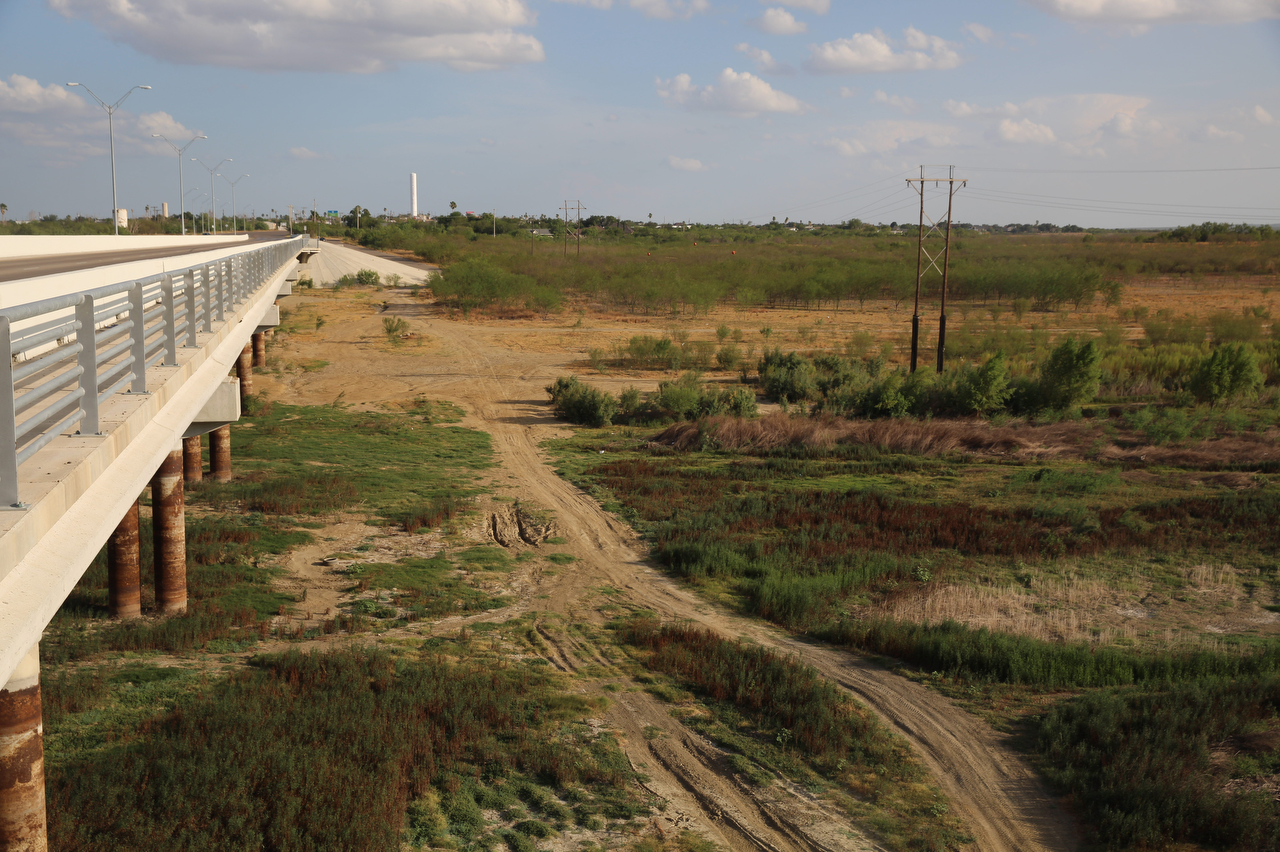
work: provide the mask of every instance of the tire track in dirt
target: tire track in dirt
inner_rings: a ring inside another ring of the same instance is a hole
[[[462,424],[489,432],[502,474],[514,477],[521,498],[552,510],[576,561],[540,581],[535,609],[578,621],[605,622],[606,616],[594,604],[602,587],[612,587],[616,602],[651,610],[663,618],[689,620],[732,638],[742,637],[800,657],[867,705],[910,742],[975,837],[974,848],[985,852],[1067,852],[1078,845],[1074,825],[1004,738],[939,695],[838,648],[815,646],[755,621],[719,611],[644,561],[636,534],[584,492],[557,476],[538,447],[542,441],[566,433],[549,416],[542,387],[566,370],[569,354],[519,351],[491,342],[496,332],[483,326],[462,325],[429,316],[417,302],[392,294],[393,309],[442,344],[436,353],[388,352],[361,342],[380,337],[380,319],[372,315],[336,326],[331,340],[305,354],[332,359],[323,373],[288,379],[290,397],[308,404],[329,402],[335,388],[346,388],[350,402],[373,404],[411,392],[451,400],[470,412]],[[659,763],[644,770],[658,780],[673,808],[707,829],[720,824],[690,790],[715,790],[719,796],[731,785],[724,766],[674,737],[676,772],[667,769],[646,744],[645,725],[668,729],[673,723],[665,708],[643,692],[617,698],[609,714],[609,723],[624,733],[624,746],[633,761]],[[708,834],[734,848],[821,849],[809,834],[802,846],[747,805],[738,806],[746,834],[726,825]],[[599,656],[575,650],[584,640],[554,641],[544,622],[537,629],[559,667],[578,668],[573,658]],[[839,837],[832,848],[871,848]]]

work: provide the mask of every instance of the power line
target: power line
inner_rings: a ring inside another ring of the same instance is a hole
[[[1084,169],[1080,170],[1062,169],[1036,169],[959,166],[967,171],[975,171],[1005,173],[1070,174],[1172,174],[1195,173],[1238,172],[1280,170],[1280,165],[1276,166],[1220,168],[1186,169],[1129,169],[1095,170]]]

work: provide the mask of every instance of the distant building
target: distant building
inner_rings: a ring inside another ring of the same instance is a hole
[[[532,236],[539,237],[550,237],[554,236],[553,232],[549,229],[530,229],[529,232]]]

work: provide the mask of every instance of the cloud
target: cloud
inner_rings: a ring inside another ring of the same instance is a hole
[[[752,25],[763,32],[774,35],[793,35],[807,32],[807,24],[796,19],[792,14],[781,8],[768,8],[760,18],[751,20]]]
[[[638,10],[648,17],[665,20],[677,19],[689,19],[694,15],[708,12],[711,7],[709,0],[628,0],[631,8]]]
[[[806,65],[811,71],[822,73],[857,73],[917,70],[943,70],[957,67],[962,61],[953,44],[939,37],[928,35],[910,26],[904,32],[905,50],[894,52],[895,42],[879,30],[869,33],[856,33],[850,38],[841,39],[810,47],[810,57]]]
[[[858,129],[857,135],[851,138],[832,138],[823,143],[846,156],[858,156],[869,153],[886,153],[905,146],[920,148],[948,148],[956,145],[958,134],[956,128],[942,124],[917,121],[889,120],[869,122]]]
[[[668,163],[671,168],[682,171],[691,172],[697,172],[706,171],[707,169],[700,160],[691,158],[683,158],[672,155],[668,157]]]
[[[609,9],[612,5],[612,0],[553,0],[553,2],[565,3],[579,5],[588,5],[595,8],[602,9]]]
[[[1221,129],[1212,124],[1207,124],[1203,131],[1203,137],[1209,141],[1224,140],[1234,142],[1240,142],[1244,141],[1244,137],[1241,133],[1234,131]]]
[[[965,118],[998,115],[1017,115],[1019,111],[1018,106],[1007,102],[1003,105],[998,107],[981,107],[961,101],[949,100],[944,103],[944,109],[954,118]]]
[[[42,87],[37,80],[18,74],[12,74],[7,82],[0,80],[0,112],[40,113],[55,110],[80,111],[88,105],[85,100],[63,85],[52,83]]]
[[[0,138],[12,139],[19,144],[42,149],[47,163],[62,164],[78,162],[88,157],[107,155],[109,151],[109,132],[107,116],[98,104],[78,94],[79,90],[54,83],[42,86],[37,80],[13,73],[6,81],[0,79]],[[153,134],[162,134],[181,146],[200,132],[186,127],[166,112],[136,114],[120,108],[115,114],[115,141],[118,157],[141,150],[154,154],[172,156],[174,151],[161,140],[151,138]],[[115,100],[122,92],[112,91],[107,94]],[[134,93],[135,99],[148,93]],[[130,104],[146,102],[130,100]]]
[[[850,98],[854,97],[858,94],[858,90],[853,87],[841,87],[839,91],[841,98]]]
[[[1047,144],[1057,140],[1053,130],[1046,125],[1036,123],[1026,118],[1019,120],[1005,118],[1000,121],[998,128],[1000,138],[1008,142],[1021,143]]]
[[[1254,107],[1253,115],[1255,120],[1264,125],[1270,125],[1274,122],[1272,115],[1260,105]]]
[[[877,90],[871,99],[873,103],[884,104],[899,110],[907,114],[914,112],[918,108],[916,103],[912,98],[897,95],[889,96],[882,90]]]
[[[1276,0],[1024,0],[1049,14],[1063,19],[1092,23],[1148,24],[1178,22],[1223,23],[1237,23],[1280,18],[1280,2]]]
[[[763,112],[798,114],[808,111],[810,107],[791,95],[776,90],[765,81],[747,72],[736,72],[730,67],[721,72],[716,84],[695,87],[689,74],[681,74],[669,80],[657,79],[656,84],[659,96],[673,103],[695,110],[726,112],[744,117],[752,117]]]
[[[298,160],[310,160],[322,158],[323,155],[304,147],[294,147],[289,150],[289,155]]]
[[[234,0],[217,5],[198,0],[48,0],[50,6],[67,18],[85,18],[115,41],[126,43],[148,56],[177,64],[244,68],[262,71],[326,71],[356,73],[375,73],[394,69],[402,62],[441,62],[461,71],[485,70],[544,60],[544,47],[535,37],[514,30],[534,23],[535,17],[524,0],[368,0],[358,3]]]
[[[975,23],[967,23],[960,29],[977,40],[985,44],[990,43],[995,37],[994,31],[990,28],[981,24]]]
[[[747,43],[741,43],[736,45],[735,49],[750,58],[756,65],[757,71],[764,73],[787,73],[791,70],[788,66],[778,63],[767,50],[755,47]]]
[[[760,0],[761,4],[776,3],[781,5],[813,12],[820,15],[824,15],[830,10],[830,0]]]

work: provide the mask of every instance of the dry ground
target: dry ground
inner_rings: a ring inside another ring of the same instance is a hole
[[[981,852],[1072,850],[1078,839],[1072,822],[1002,736],[939,695],[849,653],[802,642],[762,624],[721,611],[653,569],[633,531],[555,473],[540,448],[542,441],[566,434],[549,413],[543,389],[591,347],[636,332],[636,324],[617,318],[586,318],[574,328],[563,320],[515,319],[481,323],[454,321],[424,300],[401,290],[372,293],[299,292],[284,303],[295,314],[298,333],[278,336],[271,357],[285,363],[329,363],[322,368],[259,375],[261,386],[273,399],[300,404],[344,403],[376,409],[420,396],[451,401],[467,412],[462,424],[490,433],[498,464],[488,475],[494,494],[550,509],[575,563],[560,570],[514,578],[508,590],[519,597],[513,606],[466,620],[502,620],[535,610],[547,660],[561,671],[617,672],[607,647],[589,639],[592,631],[564,627],[602,624],[619,603],[646,608],[667,619],[689,619],[728,637],[742,637],[798,656],[865,703],[912,743],[975,837]],[[670,803],[662,818],[669,828],[689,828],[731,849],[810,850],[875,848],[826,804],[801,791],[776,786],[760,791],[737,783],[719,750],[672,719],[668,706],[642,691],[625,691],[615,696],[606,723],[618,731],[631,761],[648,776],[651,790]],[[306,608],[316,617],[344,594],[341,579],[319,558],[368,539],[371,529],[344,519],[317,534],[322,543],[290,557],[294,588],[307,588]],[[393,346],[382,332],[383,317],[400,316],[409,323],[410,337]],[[373,544],[392,556],[399,548],[431,546],[428,539],[390,536]],[[652,387],[657,377],[603,376],[591,380],[606,385]],[[659,728],[665,735],[646,739],[645,728]],[[459,619],[433,628],[457,631]],[[601,689],[606,681],[585,680],[588,689]],[[355,252],[328,245],[335,256]]]

